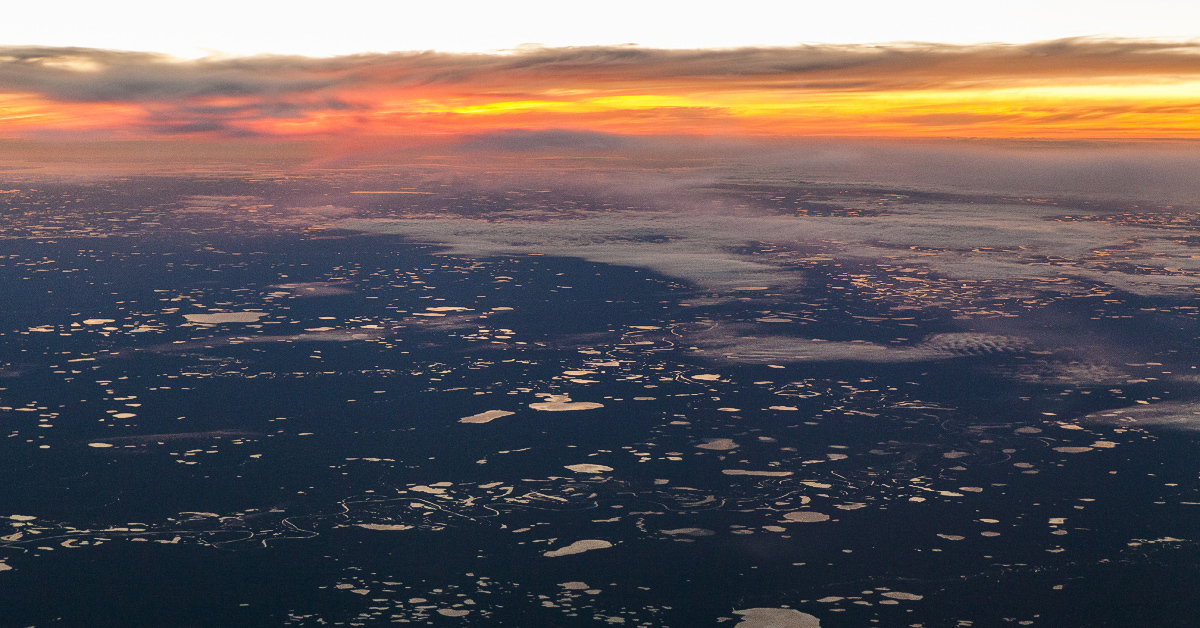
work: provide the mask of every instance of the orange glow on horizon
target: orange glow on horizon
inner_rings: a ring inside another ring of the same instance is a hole
[[[296,116],[227,116],[209,134],[219,136],[232,130],[269,138],[329,138],[344,134],[389,136],[473,134],[495,130],[564,128],[636,135],[647,134],[778,136],[831,136],[1030,138],[1200,138],[1200,81],[1172,85],[1096,85],[944,90],[898,90],[855,92],[727,92],[689,94],[663,93],[610,94],[602,91],[540,98],[481,94],[344,93],[339,96],[356,104],[350,108],[308,108]],[[120,137],[187,137],[207,134],[203,121],[174,120],[170,108],[139,103],[63,103],[28,94],[0,94],[0,134],[10,137],[41,130],[105,131]],[[225,99],[190,102],[191,110],[253,108],[258,104]]]
[[[389,138],[472,135],[496,131],[561,129],[621,134],[753,137],[827,137],[1049,139],[1200,139],[1200,46],[1120,42],[1049,42],[1043,46],[887,50],[847,47],[682,52],[574,49],[533,51],[523,55],[407,55],[318,60],[292,58],[181,63],[101,51],[89,56],[77,52],[13,68],[26,89],[0,84],[0,138],[32,137],[41,133],[119,138],[334,140],[356,137]]]

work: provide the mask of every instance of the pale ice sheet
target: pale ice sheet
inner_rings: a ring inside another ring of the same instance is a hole
[[[573,402],[568,395],[547,395],[545,401],[528,404],[530,408],[541,411],[573,411],[597,409],[603,407],[603,404],[594,402]]]
[[[515,414],[514,412],[501,410],[490,410],[459,419],[459,423],[476,424],[480,424],[487,423],[495,419]]]
[[[611,548],[613,544],[604,540],[588,539],[574,542],[564,547],[554,550],[545,552],[542,556],[549,557],[559,557],[576,554],[593,550]]]
[[[706,442],[696,445],[697,448],[716,451],[722,451],[731,450],[737,448],[738,444],[732,440],[727,438],[717,438],[713,439],[706,439]]]
[[[793,609],[777,608],[752,608],[743,610],[735,610],[734,613],[742,616],[741,621],[733,628],[820,628],[820,623],[817,617]]]
[[[254,323],[267,314],[260,312],[227,312],[225,313],[187,314],[183,315],[189,322],[205,324],[244,323]]]
[[[756,470],[734,469],[725,469],[721,472],[726,475],[741,476],[781,477],[787,477],[793,474],[791,471],[776,471]]]
[[[811,511],[797,511],[784,514],[784,518],[788,521],[793,522],[809,523],[827,521],[831,518],[827,514]]]
[[[607,466],[595,464],[575,464],[565,466],[564,468],[580,473],[601,473],[613,471],[613,468]]]

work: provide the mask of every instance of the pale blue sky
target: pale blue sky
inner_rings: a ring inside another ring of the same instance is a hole
[[[75,46],[164,52],[189,58],[217,52],[236,55],[270,53],[321,56],[361,52],[407,50],[482,51],[509,49],[528,43],[552,46],[634,44],[651,47],[696,48],[813,43],[875,43],[901,41],[931,41],[948,43],[1026,42],[1075,36],[1200,39],[1200,2],[1189,0],[1011,0],[996,2],[964,0],[864,0],[771,2],[759,0],[712,2],[696,1],[612,0],[590,3],[555,0],[437,2],[402,0],[343,0],[328,2],[237,0],[177,1],[149,0],[48,0],[6,7],[0,22],[0,44]]]

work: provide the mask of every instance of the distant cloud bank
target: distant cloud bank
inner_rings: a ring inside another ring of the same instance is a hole
[[[1084,38],[1019,45],[910,44],[879,46],[827,45],[706,50],[665,50],[624,47],[526,49],[506,54],[397,53],[318,58],[274,56],[180,60],[157,54],[80,48],[0,47],[0,138],[128,139],[166,137],[217,139],[240,138],[336,139],[351,137],[439,137],[508,132],[507,141],[519,145],[528,133],[564,128],[603,145],[604,134],[751,137],[789,136],[1053,138],[1196,138],[1200,130],[1200,43]]]

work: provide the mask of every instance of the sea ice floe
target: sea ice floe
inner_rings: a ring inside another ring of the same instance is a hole
[[[900,600],[919,600],[924,599],[922,595],[896,591],[887,591],[880,594],[884,597]]]
[[[487,423],[495,419],[515,414],[514,412],[502,410],[490,410],[459,419],[459,423],[478,424]]]
[[[192,314],[185,314],[184,316],[189,322],[205,324],[238,323],[250,323],[257,322],[266,313],[258,312],[228,312],[226,313]]]
[[[576,464],[564,466],[567,469],[581,473],[600,473],[613,471],[613,468],[607,466],[595,464]]]
[[[411,530],[415,526],[398,524],[354,524],[358,527],[371,530],[384,531],[394,531]]]
[[[735,610],[734,613],[742,616],[741,621],[733,628],[820,628],[820,623],[817,617],[793,609],[777,608],[752,608],[741,610]]]
[[[791,522],[797,522],[806,523],[827,521],[831,518],[827,514],[811,511],[797,511],[784,514],[784,519]]]
[[[698,448],[709,450],[721,451],[734,449],[738,447],[738,444],[732,440],[727,438],[718,438],[714,439],[708,439],[703,443],[695,446]]]
[[[571,402],[569,395],[548,395],[545,401],[532,403],[530,404],[530,408],[542,411],[566,411],[587,410],[599,408],[603,407],[603,404],[592,402]]]
[[[792,472],[788,471],[772,471],[756,470],[734,469],[725,469],[721,472],[726,475],[745,476],[781,477],[787,477],[792,475]]]
[[[545,552],[542,556],[549,557],[558,557],[576,554],[592,550],[611,548],[613,544],[605,540],[587,539],[578,541],[559,549]]]

